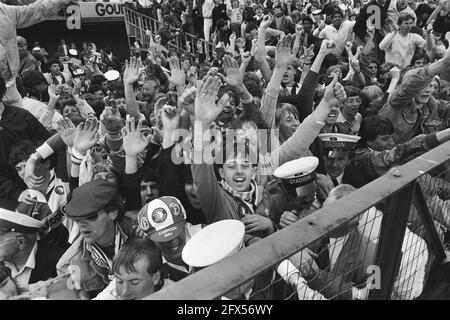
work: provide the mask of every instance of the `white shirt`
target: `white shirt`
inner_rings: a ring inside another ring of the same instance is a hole
[[[114,278],[105,289],[101,292],[94,298],[91,300],[119,300],[119,297],[116,290],[116,278]],[[175,282],[169,279],[164,279],[164,283],[161,289],[165,288],[177,282]]]
[[[385,50],[385,62],[389,62],[397,64],[402,68],[404,68],[410,65],[415,51],[417,47],[424,48],[426,44],[426,40],[419,35],[414,33],[409,33],[405,36],[402,36],[398,33],[396,33],[393,38],[390,44],[388,46],[388,40],[392,34],[385,35],[387,36],[381,41],[379,45],[380,49]]]
[[[345,48],[345,43],[348,41],[352,41],[353,37],[353,28],[356,22],[357,21],[344,21],[338,30],[332,25],[326,25],[323,30],[319,33],[318,37],[321,38],[333,41],[337,45],[333,53],[337,56],[341,56]]]
[[[43,118],[44,115],[48,112],[47,105],[37,100],[26,97],[24,97],[21,104],[22,108],[30,112],[33,116],[39,120]],[[52,119],[52,126],[55,131],[58,127],[57,122],[63,118],[61,114],[57,112],[55,112]]]
[[[426,242],[420,237],[414,233],[407,227],[405,233],[402,245],[402,257],[398,275],[393,287],[392,296],[392,300],[410,300],[419,296],[423,289],[425,277],[425,269],[428,259],[428,250]],[[358,225],[359,231],[369,238],[373,243],[377,244],[381,228],[383,213],[374,207],[372,207],[360,216]]]
[[[34,270],[36,264],[35,257],[37,250],[37,242],[36,242],[25,264],[22,268],[21,270],[17,270],[14,264],[8,263],[10,262],[5,261],[5,265],[11,269],[11,276],[15,281],[17,285],[19,288],[23,288],[27,286],[28,285],[32,270]]]

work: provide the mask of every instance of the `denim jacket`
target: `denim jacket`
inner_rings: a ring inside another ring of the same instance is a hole
[[[421,133],[428,134],[433,133],[441,129],[443,122],[440,118],[438,112],[439,103],[432,95],[428,102],[419,109],[416,110],[415,106],[414,97],[430,83],[435,76],[430,75],[428,67],[423,67],[408,71],[401,84],[393,93],[391,97],[380,111],[379,115],[389,119],[392,123],[395,129],[394,136],[395,143],[405,143],[416,135]]]
[[[97,264],[94,260],[93,256],[86,246],[83,237],[78,237],[77,239],[69,248],[59,260],[56,267],[58,275],[67,272],[69,265],[75,265],[79,267],[82,288],[93,297],[103,290],[110,282],[112,271],[105,267]],[[117,229],[121,234],[124,241],[125,242],[135,234],[132,226],[131,219],[125,218],[117,223],[118,228]]]

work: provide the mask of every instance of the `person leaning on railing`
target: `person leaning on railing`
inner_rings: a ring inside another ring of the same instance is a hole
[[[434,88],[431,84],[435,76],[444,68],[450,64],[450,46],[446,52],[443,58],[425,67],[410,70],[406,72],[400,85],[392,94],[385,106],[380,110],[379,115],[388,118],[392,123],[394,127],[394,141],[397,143],[404,143],[411,139],[418,133],[430,133],[435,131],[436,123],[442,122],[438,114],[438,103],[432,95]]]
[[[418,135],[403,143],[396,145],[393,138],[395,131],[394,127],[390,121],[379,116],[372,116],[364,118],[362,122],[360,131],[361,139],[359,143],[360,147],[356,152],[355,156],[346,168],[344,173],[343,182],[351,184],[356,187],[360,187],[376,179],[386,173],[392,166],[401,164],[412,156],[428,151],[449,140],[450,140],[450,129],[447,129],[426,135],[424,134]]]

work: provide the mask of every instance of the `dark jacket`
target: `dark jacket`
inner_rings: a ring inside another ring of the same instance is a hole
[[[17,200],[20,194],[26,187],[14,168],[10,167],[8,161],[10,152],[13,145],[25,139],[37,142],[44,142],[50,135],[43,125],[29,112],[20,108],[10,106],[6,106],[0,120],[0,207],[14,210],[17,204]]]
[[[436,134],[431,134],[429,135],[420,135],[415,137],[406,143],[397,145],[396,147],[390,150],[379,151],[375,151],[368,148],[362,148],[356,151],[356,155],[352,159],[345,169],[343,179],[343,183],[350,184],[357,188],[361,187],[366,184],[376,179],[386,173],[392,166],[403,164],[410,156],[425,152],[435,147],[439,144],[436,137]]]
[[[52,245],[45,241],[37,241],[38,245],[35,258],[36,263],[35,267],[32,271],[30,276],[29,283],[30,284],[49,279],[57,276],[56,266],[58,261],[64,253],[66,249]]]
[[[443,16],[440,14],[438,14],[433,24],[433,31],[445,34],[446,32],[450,31],[450,18],[448,14],[444,16]]]
[[[380,8],[381,16],[380,22],[381,26],[381,29],[375,29],[375,36],[374,41],[377,45],[384,35],[383,26],[385,22],[388,15],[387,14],[391,1],[392,0],[387,0],[384,6],[382,8],[377,2],[377,0],[372,0],[361,9],[359,14],[357,15],[356,22],[353,29],[356,36],[363,40],[367,33],[366,31],[367,27],[366,24],[368,19],[373,15],[373,11],[370,10],[371,6],[376,6]]]
[[[432,95],[428,102],[422,106],[419,110],[416,110],[413,98],[431,82],[434,76],[429,73],[428,67],[422,67],[410,71],[404,76],[401,84],[392,94],[390,98],[383,108],[379,111],[379,115],[390,120],[395,128],[394,139],[396,143],[402,143],[406,142],[416,135],[422,133],[428,134],[441,130],[444,123],[440,118],[438,112],[438,102]]]

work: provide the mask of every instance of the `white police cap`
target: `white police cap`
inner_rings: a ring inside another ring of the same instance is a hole
[[[77,50],[72,48],[73,49],[69,49],[69,54],[73,56],[77,56],[78,55],[78,51]]]
[[[111,71],[107,71],[104,75],[105,78],[109,81],[114,81],[118,79],[119,79],[120,74],[119,73],[117,70],[109,70]]]
[[[305,176],[310,174],[314,172],[317,167],[319,163],[319,158],[312,156],[307,156],[309,157],[304,157],[294,160],[285,163],[275,170],[274,173],[275,176],[281,179],[291,179]]]
[[[218,262],[226,257],[231,255],[239,250],[243,244],[243,239],[245,232],[245,226],[241,221],[233,219],[226,220],[222,220],[209,225],[197,232],[186,244],[182,252],[182,258],[185,263],[193,267],[206,267]]]
[[[325,149],[331,149],[335,150],[348,151],[353,149],[356,145],[356,144],[361,138],[360,136],[352,135],[337,133],[324,133],[318,135],[319,139],[323,142]]]
[[[25,214],[4,209],[0,208],[0,230],[4,231],[26,233],[32,233],[44,227],[44,223]]]

